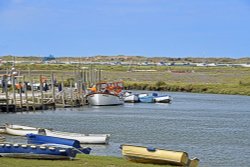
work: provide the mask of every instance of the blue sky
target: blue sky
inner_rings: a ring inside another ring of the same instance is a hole
[[[52,54],[56,56],[84,56],[107,55],[128,55],[153,56],[180,57],[230,57],[234,58],[245,57],[250,57],[250,0],[139,0],[0,0],[0,55],[42,56]]]

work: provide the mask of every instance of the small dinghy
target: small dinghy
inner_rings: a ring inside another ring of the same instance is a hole
[[[157,95],[157,93],[147,94],[149,93],[142,93],[138,95],[139,99],[140,102],[145,103],[154,103],[155,102],[154,99]]]
[[[44,135],[49,136],[62,138],[69,139],[77,140],[82,144],[108,144],[110,136],[109,134],[83,134],[75,133],[63,132],[57,131],[46,129],[39,129],[39,133],[40,135]]]
[[[147,103],[170,103],[172,99],[171,96],[167,95],[159,95],[156,93],[141,93],[140,95],[139,93],[139,98],[140,102]]]
[[[36,159],[50,159],[54,160],[61,159],[74,159],[75,157],[78,152],[75,148],[71,147],[57,146],[47,145],[49,146],[43,145],[18,144],[10,143],[0,143],[0,156],[7,157],[19,158]]]
[[[188,158],[188,154],[185,152],[176,151],[160,149],[139,146],[127,145],[122,145],[121,147],[123,156],[128,160],[136,162],[145,163],[159,164],[172,165],[182,166],[189,167],[198,167],[199,161],[197,158],[195,158],[191,160]]]
[[[0,142],[4,142],[5,141],[5,137],[0,135]]]
[[[133,94],[132,92],[125,92],[123,95],[124,102],[130,103],[134,103],[139,102],[139,98],[137,94]]]
[[[76,140],[62,138],[49,136],[46,136],[34,134],[28,134],[26,135],[29,144],[54,144],[65,145],[70,146],[75,148],[81,152],[87,154],[89,154],[91,150],[92,149],[88,147],[84,148],[83,149],[80,145],[80,142]]]
[[[0,133],[6,133],[6,129],[5,126],[0,126]]]
[[[24,136],[30,133],[37,134],[38,134],[38,132],[39,128],[37,128],[26,126],[19,125],[9,124],[6,123],[5,125],[6,133],[12,135],[20,136]]]
[[[172,99],[171,96],[167,95],[162,95],[154,97],[154,102],[159,103],[170,103]]]

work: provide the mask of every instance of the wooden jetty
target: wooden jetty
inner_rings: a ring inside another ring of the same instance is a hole
[[[63,108],[72,107],[79,107],[87,104],[86,102],[85,93],[88,86],[100,81],[101,79],[101,70],[94,70],[92,69],[87,71],[83,70],[74,71],[73,78],[70,79],[70,83],[65,87],[65,81],[69,81],[69,79],[65,80],[63,74],[59,77],[52,72],[49,74],[43,74],[37,75],[37,73],[33,74],[31,70],[23,72],[19,72],[17,73],[23,75],[3,74],[0,73],[0,78],[2,78],[2,93],[0,93],[0,112],[7,112],[30,111],[41,110],[54,109],[57,107]],[[57,82],[58,77],[61,79]]]

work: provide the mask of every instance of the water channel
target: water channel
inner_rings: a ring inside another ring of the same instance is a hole
[[[63,131],[85,133],[107,133],[111,134],[110,144],[106,146],[100,145],[89,145],[93,150],[92,155],[122,156],[119,146],[124,143],[146,146],[151,146],[166,149],[187,151],[190,157],[196,156],[201,160],[200,167],[233,167],[238,166],[245,167],[250,165],[250,97],[246,96],[228,95],[201,94],[187,93],[159,92],[161,94],[167,93],[173,97],[173,102],[170,104],[147,104],[143,103],[131,104],[126,104],[122,106],[97,107],[85,106],[81,108],[59,109],[51,111],[46,111],[26,112],[10,114],[0,113],[0,124],[9,123],[33,126],[37,127],[52,128],[56,130]],[[5,135],[8,141],[19,142],[26,142],[25,137],[15,137]]]

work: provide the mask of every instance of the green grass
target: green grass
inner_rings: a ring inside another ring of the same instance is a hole
[[[76,159],[74,160],[42,160],[26,159],[6,158],[0,158],[0,166],[3,167],[159,167],[163,165],[144,164],[136,163],[128,161],[122,158],[105,156],[101,156],[83,155],[78,155]],[[164,166],[167,167],[173,167],[171,166]]]
[[[89,69],[102,69],[102,81],[113,81],[124,80],[127,89],[150,90],[176,91],[185,92],[207,93],[224,94],[229,94],[250,95],[250,68],[238,67],[201,67],[179,66],[127,66],[119,65],[115,66],[107,65],[79,65],[37,64],[25,65],[17,64],[16,69],[20,71],[22,75],[28,75],[28,69],[31,70],[32,77],[35,82],[39,81],[39,75],[47,76],[49,79],[52,71],[55,74],[55,78],[59,81],[64,80],[66,86],[69,86],[69,78],[76,79],[75,74],[79,75],[79,69],[83,69],[87,67]],[[2,72],[3,73],[11,67],[5,66],[1,66]],[[137,72],[132,70],[157,70],[152,72],[143,71]],[[157,85],[158,82],[164,82],[166,85]],[[88,77],[90,73],[87,69]],[[30,79],[27,76],[26,79]]]

